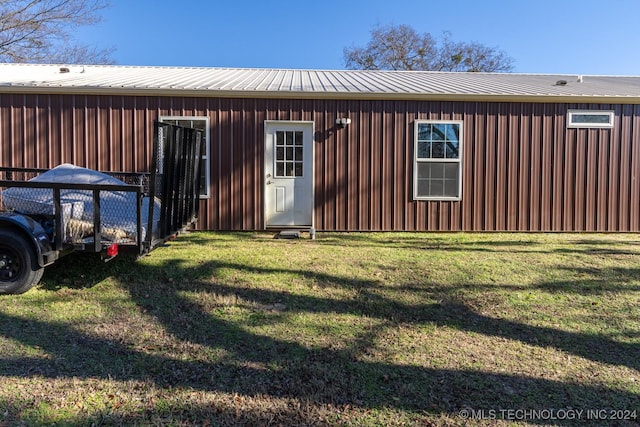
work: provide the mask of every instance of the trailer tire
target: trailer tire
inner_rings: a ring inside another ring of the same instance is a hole
[[[39,282],[44,272],[44,268],[39,266],[36,259],[33,246],[22,234],[16,231],[8,229],[0,229],[0,294],[18,294],[26,292]]]

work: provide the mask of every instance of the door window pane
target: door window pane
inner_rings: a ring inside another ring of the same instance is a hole
[[[303,143],[303,132],[299,131],[276,131],[275,136],[275,159],[276,163],[275,174],[276,177],[303,177],[303,156],[304,152]]]

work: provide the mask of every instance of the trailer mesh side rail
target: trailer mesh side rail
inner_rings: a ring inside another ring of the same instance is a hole
[[[120,216],[119,211],[132,210],[131,203],[121,204],[115,203],[108,198],[110,194],[127,195],[126,199],[140,205],[142,198],[142,187],[135,185],[94,184],[90,185],[82,184],[51,182],[17,181],[8,178],[19,177],[25,171],[13,168],[0,168],[0,190],[19,189],[19,194],[9,194],[4,191],[0,194],[0,210],[21,213],[37,221],[46,230],[54,249],[58,251],[75,250],[99,252],[106,246],[115,243],[136,246],[142,240],[139,227],[141,223],[139,218],[127,229],[120,228],[109,219]],[[32,169],[27,173],[34,177],[43,171]],[[63,200],[71,194],[75,201]],[[85,205],[92,207],[85,210]]]
[[[178,233],[193,225],[197,220],[199,208],[200,168],[205,137],[203,131],[167,123],[155,122],[154,147],[150,172],[102,172],[116,179],[118,184],[97,184],[41,181],[32,181],[49,169],[0,167],[0,211],[6,211],[20,213],[34,219],[46,228],[56,251],[73,250],[99,252],[112,243],[136,250],[138,254],[145,254]],[[11,198],[12,204],[6,203]]]

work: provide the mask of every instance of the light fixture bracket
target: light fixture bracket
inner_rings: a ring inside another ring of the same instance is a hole
[[[351,123],[351,119],[346,117],[341,117],[343,118],[337,118],[335,123],[338,128],[344,128]]]

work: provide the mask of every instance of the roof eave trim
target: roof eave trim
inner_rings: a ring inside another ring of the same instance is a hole
[[[123,87],[46,87],[24,86],[0,86],[0,95],[4,93],[92,95],[152,96],[169,97],[173,96],[219,98],[310,99],[348,99],[371,100],[405,100],[428,101],[491,102],[523,102],[546,103],[600,103],[623,104],[640,104],[640,96],[588,95],[564,95],[542,94],[538,95],[486,94],[399,93],[359,92],[318,92],[296,91],[253,91],[198,89],[135,88]]]

